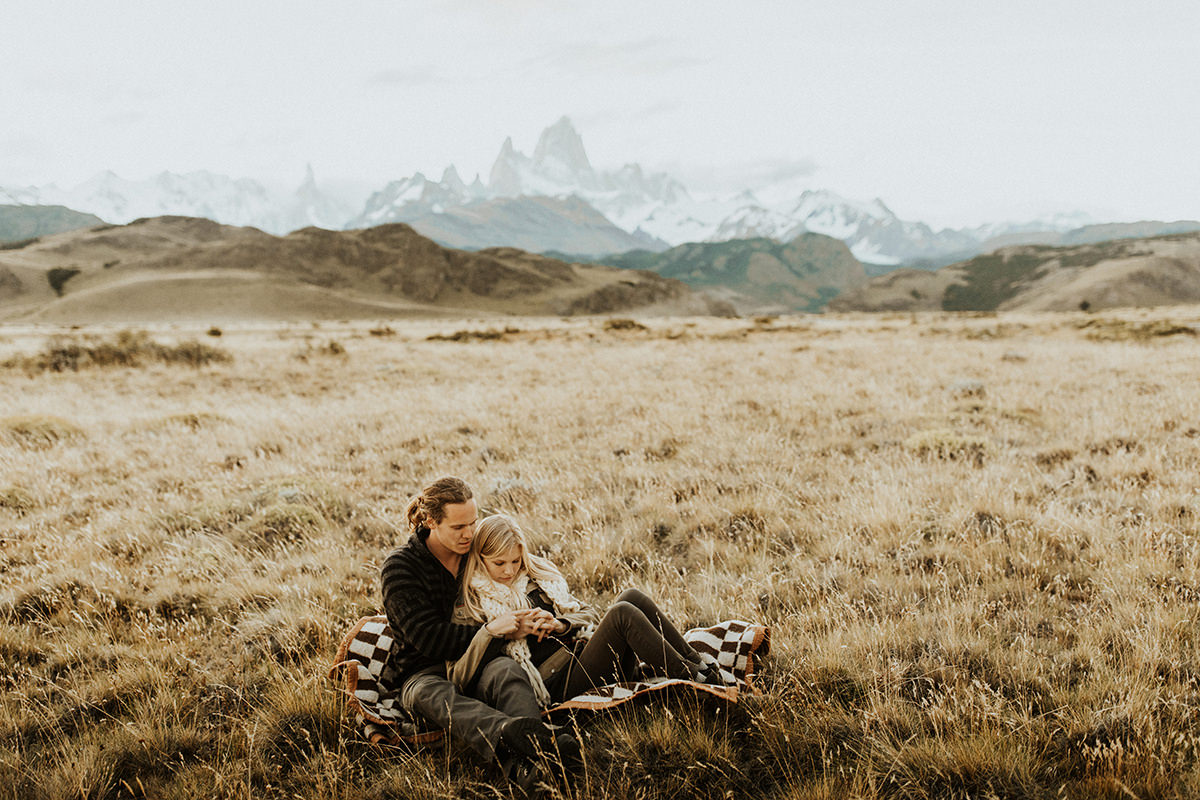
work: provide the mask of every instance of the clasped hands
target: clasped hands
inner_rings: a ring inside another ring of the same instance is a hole
[[[486,628],[492,635],[514,640],[528,636],[535,636],[540,642],[546,635],[565,632],[567,626],[548,611],[540,608],[530,608],[506,612],[487,623]]]

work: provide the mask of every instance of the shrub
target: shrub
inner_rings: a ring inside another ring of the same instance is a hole
[[[320,530],[324,520],[317,511],[305,504],[289,502],[279,502],[262,509],[247,525],[244,543],[262,547],[269,547],[277,544],[301,542]]]
[[[904,443],[905,448],[919,455],[947,460],[965,459],[980,464],[990,448],[990,442],[982,437],[963,435],[940,429],[920,432],[908,438]]]
[[[170,364],[184,364],[196,367],[231,361],[232,357],[224,350],[195,341],[187,341],[174,345],[161,344],[150,339],[146,332],[126,330],[109,339],[83,339],[68,337],[53,337],[42,351],[34,355],[7,359],[2,365],[11,368],[21,368],[31,372],[55,372],[76,371],[89,367],[137,367],[148,361]]]
[[[609,318],[604,322],[603,329],[607,331],[648,331],[647,327],[636,320],[625,318]]]
[[[448,341],[459,342],[504,340],[507,336],[521,333],[521,329],[506,327],[502,330],[491,329],[480,331],[460,330],[450,335],[436,334],[426,337],[426,341]]]
[[[76,268],[51,268],[47,274],[47,278],[50,285],[55,292],[57,296],[62,297],[66,282],[76,275],[80,274],[80,270]]]
[[[11,510],[22,516],[32,510],[36,504],[33,495],[23,488],[13,486],[0,490],[0,508]]]
[[[65,419],[49,415],[22,415],[0,419],[0,431],[6,432],[10,437],[25,445],[37,447],[47,447],[64,440],[74,438],[83,434],[82,429]]]
[[[231,422],[228,417],[212,412],[189,412],[166,416],[152,425],[150,427],[164,429],[178,426],[196,430],[212,425]]]

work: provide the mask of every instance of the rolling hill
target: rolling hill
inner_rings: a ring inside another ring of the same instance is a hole
[[[927,310],[966,311],[1014,310],[1048,311],[1167,305],[1200,302],[1200,233],[1192,232],[1145,238],[1128,238],[1067,246],[1037,245],[1006,247],[933,271],[899,270],[877,278],[832,300],[828,308],[837,311],[904,311]]]
[[[785,243],[766,238],[738,239],[728,241],[684,244],[659,253],[635,251],[603,259],[604,263],[635,269],[650,270],[665,277],[677,279],[728,301],[741,313],[772,311],[818,311],[834,296],[867,280],[864,268],[842,241],[821,234],[804,233]]]
[[[288,320],[332,318],[379,318],[421,315],[601,314],[636,310],[640,313],[705,314],[729,310],[681,283],[652,273],[599,265],[569,263],[506,247],[469,252],[442,247],[402,223],[344,232],[309,227],[279,238],[254,228],[230,227],[200,218],[158,217],[44,237],[25,246],[0,251],[0,319],[67,323],[245,319]]]

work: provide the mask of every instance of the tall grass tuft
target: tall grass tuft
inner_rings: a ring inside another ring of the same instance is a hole
[[[109,338],[95,338],[85,339],[61,336],[51,339],[41,352],[32,355],[11,357],[0,364],[7,368],[23,370],[30,373],[45,372],[74,372],[89,368],[140,367],[147,363],[177,364],[196,367],[229,362],[232,358],[228,351],[194,340],[185,341],[175,344],[165,344],[154,341],[145,331],[124,330]]]

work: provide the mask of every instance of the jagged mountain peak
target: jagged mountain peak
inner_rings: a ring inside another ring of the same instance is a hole
[[[458,191],[464,191],[466,187],[459,174],[455,166],[451,164],[444,169],[441,179],[441,183],[448,188]]]
[[[582,138],[571,123],[568,117],[564,116],[553,125],[543,130],[535,148],[532,160],[533,168],[538,172],[556,177],[594,180],[594,173],[583,144]]]

